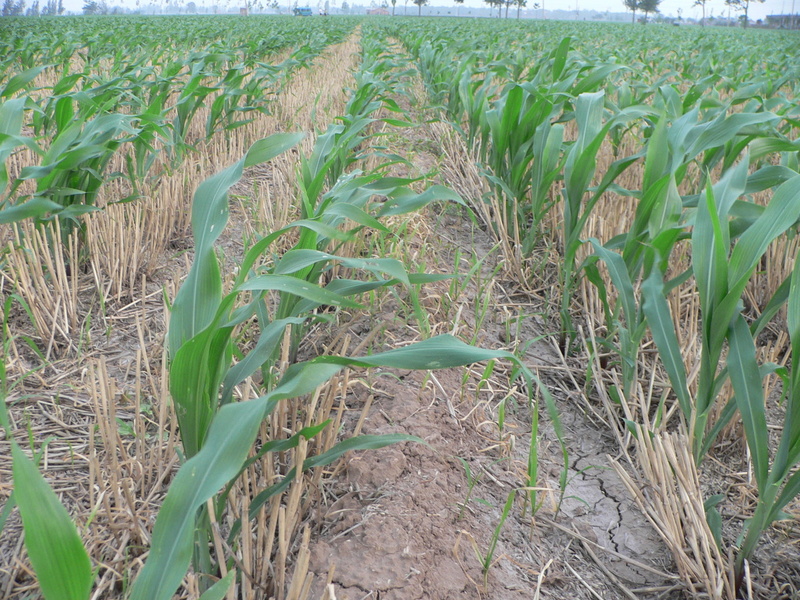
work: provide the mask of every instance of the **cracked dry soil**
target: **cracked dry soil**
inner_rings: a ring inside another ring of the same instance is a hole
[[[375,376],[370,390],[347,397],[349,412],[358,416],[369,393],[374,399],[362,429],[365,434],[407,433],[422,438],[426,444],[408,443],[348,456],[344,475],[330,484],[329,495],[335,499],[316,519],[320,530],[311,546],[311,570],[316,576],[311,597],[319,597],[329,581],[338,600],[408,600],[425,599],[625,598],[617,581],[640,598],[679,598],[681,592],[671,591],[670,554],[633,503],[607,461],[615,443],[584,415],[578,402],[567,398],[557,398],[569,451],[568,485],[559,512],[554,511],[562,462],[561,450],[542,410],[540,429],[540,485],[553,491],[542,495],[546,500],[533,519],[524,505],[525,492],[517,493],[513,508],[502,528],[486,578],[481,565],[509,494],[524,487],[531,428],[530,411],[523,400],[507,403],[505,443],[498,443],[495,408],[508,390],[498,389],[476,399],[475,392],[463,392],[463,370],[436,371],[432,379],[422,372],[394,372]],[[477,240],[468,223],[448,224],[448,232],[478,252],[491,246],[487,239]],[[554,353],[544,340],[531,345],[524,359],[533,369],[554,362]],[[504,326],[489,318],[482,333],[481,346],[502,338]],[[542,333],[532,318],[522,324],[523,339],[533,339]],[[469,502],[463,507],[470,485],[459,457],[467,462],[476,482]],[[358,338],[370,325],[357,321],[348,325],[348,333]],[[386,312],[377,318],[389,324],[395,315]]]

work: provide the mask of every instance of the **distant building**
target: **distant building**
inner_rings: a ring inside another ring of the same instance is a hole
[[[766,20],[766,24],[770,27],[788,29],[797,29],[800,25],[800,16],[784,14],[782,15],[767,15]]]
[[[381,15],[386,16],[390,15],[390,13],[386,8],[378,7],[380,8],[368,9],[366,12],[367,15]]]
[[[244,8],[240,8],[240,15],[243,16],[248,16],[249,14],[249,9],[246,7],[242,7]]]

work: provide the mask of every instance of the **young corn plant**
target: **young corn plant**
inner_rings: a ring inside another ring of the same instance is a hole
[[[88,121],[75,117],[67,110],[63,115],[64,123],[46,151],[41,154],[41,165],[24,167],[12,186],[8,196],[13,194],[23,181],[33,179],[37,182],[36,192],[29,198],[18,199],[12,208],[4,209],[25,217],[34,217],[40,220],[48,220],[58,213],[62,235],[66,236],[74,227],[80,227],[79,216],[97,209],[95,202],[99,189],[106,180],[105,169],[112,156],[126,140],[135,138],[139,131],[133,124],[133,117],[120,114],[102,115]]]
[[[572,298],[582,272],[577,263],[578,252],[583,243],[582,237],[586,223],[599,199],[625,170],[638,159],[638,155],[616,160],[609,168],[597,186],[591,186],[595,173],[597,157],[600,148],[610,130],[652,113],[650,108],[638,106],[630,106],[604,121],[605,107],[605,91],[580,94],[575,103],[575,116],[578,128],[578,137],[568,150],[564,168],[563,209],[564,213],[563,228],[564,258],[560,273],[561,291],[561,326],[560,345],[565,351],[569,349],[576,334],[571,315]]]
[[[540,236],[540,223],[550,209],[549,192],[563,165],[561,152],[564,128],[561,124],[552,124],[552,120],[561,112],[563,100],[529,83],[520,84],[510,83],[492,105],[491,109],[483,113],[482,124],[484,143],[481,147],[482,160],[488,172],[487,177],[494,193],[502,198],[503,213],[499,216],[503,221],[502,229],[511,235],[524,256],[529,256]]]
[[[733,244],[732,232],[736,232],[737,219],[731,220],[733,205],[746,188],[748,163],[746,159],[714,188],[708,186],[696,213],[692,238],[692,269],[697,285],[702,314],[700,367],[696,394],[691,398],[686,383],[686,372],[679,351],[672,318],[666,306],[663,284],[657,274],[649,277],[643,291],[648,322],[674,391],[690,426],[695,459],[699,463],[713,443],[721,429],[733,415],[736,405],[731,401],[716,423],[710,424],[709,419],[723,382],[731,372],[722,365],[723,352],[729,343],[729,325],[741,317],[741,298],[747,284],[770,243],[796,223],[800,214],[800,176],[796,176],[778,186],[768,206],[751,222],[738,225],[749,225]],[[752,333],[757,334],[758,322],[753,324]],[[775,295],[780,299],[784,293],[780,288]]]
[[[219,268],[213,245],[227,222],[226,192],[239,178],[244,167],[273,156],[298,142],[298,136],[277,134],[255,145],[243,160],[198,187],[193,210],[193,229],[196,249],[195,260],[173,306],[169,338],[171,362],[170,389],[176,405],[186,461],[175,478],[155,525],[150,556],[133,589],[133,600],[169,598],[178,585],[195,553],[195,566],[212,565],[208,550],[206,502],[216,496],[216,510],[223,510],[227,491],[246,465],[247,454],[254,443],[263,419],[283,400],[308,394],[346,366],[381,366],[410,369],[437,369],[502,357],[513,360],[531,386],[538,382],[510,353],[475,349],[450,336],[440,336],[400,349],[358,358],[324,356],[292,365],[256,400],[234,402],[233,388],[272,358],[287,327],[302,327],[318,307],[358,306],[352,295],[399,281],[413,283],[399,262],[386,259],[348,259],[308,248],[294,248],[278,259],[272,272],[260,275],[251,269],[256,259],[279,237],[294,227],[333,235],[334,227],[324,223],[324,212],[316,219],[305,219],[260,240],[247,254],[232,291],[223,296]],[[299,273],[332,261],[379,275],[387,273],[395,278],[369,281],[334,279],[323,287]],[[395,183],[376,183],[367,188],[368,195],[387,194],[379,212],[385,214],[414,209],[436,198],[436,193],[394,193]],[[303,469],[326,464],[353,449],[372,448],[413,438],[406,436],[364,436],[344,441],[323,455],[307,458]],[[234,365],[232,359],[234,329],[258,313],[261,332],[255,347]],[[269,290],[279,293],[283,307],[289,297],[293,308],[286,316],[271,316],[260,309]],[[251,516],[274,494],[286,488],[294,476],[294,471],[251,502]],[[262,451],[278,451],[320,430],[300,432],[286,442],[265,444]],[[334,186],[330,194],[346,189],[358,198],[357,189]],[[238,298],[250,297],[248,304],[237,307]],[[358,213],[348,208],[344,212],[355,217]]]
[[[672,314],[665,297],[670,287],[663,282],[664,273],[658,261],[653,261],[652,271],[642,285],[642,310],[675,394],[688,424],[695,460],[699,463],[712,446],[720,431],[738,412],[742,420],[758,489],[758,500],[754,516],[746,522],[734,566],[735,583],[741,586],[745,561],[751,556],[759,537],[772,522],[782,517],[781,511],[800,491],[800,478],[794,470],[800,459],[800,447],[797,420],[799,408],[794,396],[797,374],[794,359],[789,377],[775,365],[759,365],[756,360],[755,341],[763,326],[789,298],[789,326],[793,347],[797,340],[799,279],[796,268],[789,286],[781,286],[765,310],[763,317],[749,325],[745,319],[741,299],[745,288],[771,242],[800,220],[800,174],[778,185],[770,202],[765,208],[751,211],[758,216],[743,223],[733,213],[748,214],[737,201],[748,185],[746,158],[714,187],[708,186],[697,208],[692,235],[692,268],[701,304],[701,351],[696,393],[690,394]],[[762,379],[772,372],[783,376],[786,411],[778,449],[771,464]],[[734,393],[714,423],[710,421],[724,382],[730,379]],[[718,515],[712,507],[708,515],[716,537],[721,540]]]
[[[785,410],[778,446],[770,461],[770,434],[766,420],[764,390],[761,384],[765,371],[772,371],[774,367],[757,364],[753,332],[740,313],[729,328],[730,350],[726,361],[734,392],[736,405],[742,417],[758,490],[758,498],[754,515],[745,522],[734,566],[735,581],[738,589],[743,581],[745,561],[750,558],[762,533],[776,520],[787,518],[781,510],[800,493],[800,470],[796,469],[800,461],[800,261],[796,261],[791,281],[787,307],[787,322],[791,340],[792,354],[791,370],[789,374],[781,373],[784,383],[782,400]]]
[[[37,468],[39,456],[31,459],[13,438],[7,407],[9,385],[4,361],[0,361],[0,425],[11,445],[13,489],[0,514],[0,533],[14,506],[18,507],[22,521],[26,550],[38,578],[41,591],[46,600],[88,600],[94,576],[91,562],[83,546],[77,529],[66,510]],[[14,297],[10,295],[4,303],[0,344],[6,357],[12,340],[8,324],[8,316]]]
[[[221,515],[233,483],[253,459],[247,459],[263,421],[282,400],[309,394],[343,368],[380,366],[404,369],[438,369],[497,359],[511,360],[530,388],[540,384],[533,374],[509,352],[481,350],[467,345],[450,335],[439,336],[404,348],[357,358],[325,356],[292,365],[257,399],[237,403],[233,398],[233,388],[270,359],[288,327],[301,324],[320,306],[358,306],[350,296],[397,280],[364,281],[335,279],[324,287],[303,279],[280,274],[258,275],[250,269],[259,255],[290,228],[265,237],[249,251],[232,291],[223,296],[220,269],[213,247],[227,221],[227,190],[239,179],[244,168],[269,159],[299,142],[300,135],[278,134],[255,144],[242,160],[202,184],[196,193],[192,217],[196,258],[174,304],[169,336],[170,383],[184,445],[184,462],[171,485],[157,518],[148,559],[130,591],[134,600],[171,599],[194,556],[195,564],[216,571],[208,550],[208,501],[217,496],[214,508]],[[89,560],[72,521],[31,461],[13,444],[15,497],[20,503],[28,551],[46,600],[82,600],[89,597],[94,577]],[[236,327],[257,313],[267,291],[299,297],[306,307],[295,316],[264,322],[256,346],[233,365],[233,337]],[[416,438],[402,435],[362,436],[343,441],[324,454],[305,459],[302,470],[328,464],[349,451],[373,448]],[[253,518],[268,499],[286,489],[298,472],[295,467],[279,482],[255,497],[245,518]],[[289,440],[265,442],[259,452],[284,451],[321,432],[325,423],[296,433]],[[383,201],[386,212],[421,206],[435,196],[409,193]],[[237,573],[232,569],[228,576],[206,586],[201,600],[222,599]],[[384,274],[383,263],[354,262],[350,266]],[[0,405],[2,421],[8,431],[4,400]],[[542,386],[550,410],[555,410],[552,399]],[[291,226],[314,228],[313,220]],[[241,518],[231,531],[231,539],[241,527]],[[0,374],[1,390],[6,390],[4,370]],[[244,296],[251,300],[241,307],[237,301]],[[394,184],[383,184],[378,190],[394,189]],[[357,213],[345,209],[348,217]]]

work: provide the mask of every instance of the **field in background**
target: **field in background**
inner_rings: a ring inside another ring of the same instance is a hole
[[[800,38],[791,33],[602,24],[463,20],[241,17],[111,18],[2,19],[0,87],[0,281],[3,327],[0,553],[0,596],[11,598],[158,598],[461,597],[793,598],[800,594],[796,498],[800,490],[800,282],[796,236],[800,215]]]

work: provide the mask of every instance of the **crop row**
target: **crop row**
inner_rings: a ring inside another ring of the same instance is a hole
[[[800,222],[799,68],[785,47],[797,48],[797,38],[678,32],[654,28],[646,33],[621,28],[576,26],[547,30],[514,25],[484,29],[480,25],[404,23],[402,27],[385,26],[387,33],[400,39],[417,65],[431,99],[461,136],[482,170],[487,192],[476,206],[505,247],[508,261],[522,280],[533,276],[525,266],[547,242],[558,249],[560,346],[567,354],[585,350],[590,381],[607,396],[612,423],[625,423],[618,436],[632,441],[640,453],[653,452],[650,441],[678,426],[697,466],[702,463],[733,419],[742,421],[759,498],[752,518],[746,520],[729,569],[717,505],[727,499],[720,495],[703,499],[719,570],[697,580],[696,571],[683,570],[688,585],[704,587],[712,595],[736,596],[759,537],[800,492],[800,371],[800,275],[793,236]],[[765,394],[780,377],[783,414],[777,447],[771,446]],[[777,353],[762,334],[767,327],[788,332],[791,366],[762,358]],[[578,297],[597,309],[587,322],[593,333],[578,344]],[[771,283],[753,306],[755,271],[767,270]],[[664,377],[657,390],[647,389],[649,373]],[[664,487],[680,484],[681,476],[674,480],[649,482]],[[694,307],[687,311],[677,299],[689,297]],[[599,225],[614,219],[613,232]],[[653,344],[657,359],[642,350]]]

